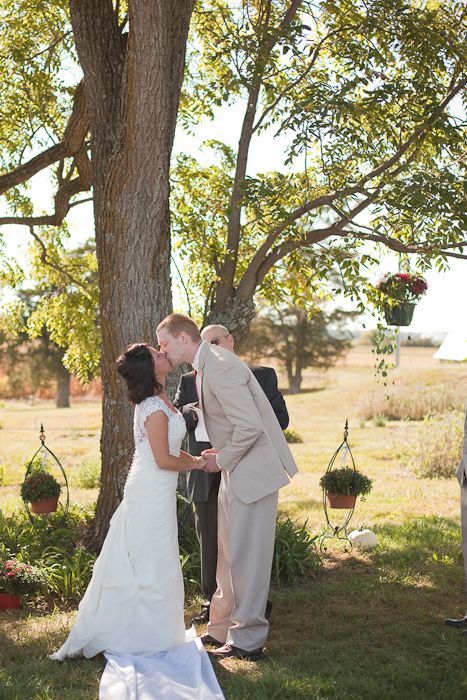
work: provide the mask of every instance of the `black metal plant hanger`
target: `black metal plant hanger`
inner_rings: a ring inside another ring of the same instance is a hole
[[[352,549],[352,543],[347,534],[347,527],[352,517],[355,507],[348,509],[347,515],[342,524],[334,526],[331,522],[328,510],[327,495],[327,490],[323,487],[323,507],[326,519],[327,526],[321,537],[320,544],[320,551],[326,551],[327,547],[323,545],[326,540],[335,538],[346,542]],[[346,419],[343,440],[333,455],[326,470],[326,474],[332,470],[336,461],[341,453],[343,461],[350,455],[352,467],[356,472],[355,462],[347,439],[349,431],[348,424],[348,419]]]

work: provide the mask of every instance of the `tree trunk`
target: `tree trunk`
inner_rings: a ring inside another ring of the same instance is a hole
[[[301,388],[301,384],[302,378],[301,371],[297,371],[296,373],[289,376],[289,394],[296,394],[300,393]]]
[[[61,363],[56,372],[57,384],[56,407],[59,408],[66,408],[70,407],[70,373]]]
[[[118,469],[125,469],[123,454],[133,444],[132,427],[132,409],[125,395],[124,382],[116,377],[115,360],[127,345],[134,342],[155,342],[155,329],[159,321],[171,311],[169,201],[169,167],[184,64],[185,48],[194,0],[154,0],[150,2],[135,0],[129,3],[130,30],[128,41],[120,35],[110,0],[69,0],[77,49],[83,73],[91,120],[96,246],[99,274],[102,347],[103,425],[101,439],[102,464],[101,485],[93,528],[89,534],[87,545],[99,550],[107,531],[109,521],[118,503]]]
[[[217,324],[224,325],[235,338],[235,345],[237,350],[241,351],[241,345],[247,336],[256,312],[253,297],[244,301],[235,296],[226,300],[225,303],[218,303],[213,305],[204,320],[204,325],[213,324]]]

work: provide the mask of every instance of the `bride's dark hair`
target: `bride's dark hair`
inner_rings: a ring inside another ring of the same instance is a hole
[[[158,394],[162,391],[162,386],[157,379],[155,373],[153,357],[149,349],[150,345],[143,343],[129,345],[124,352],[117,358],[116,365],[117,370],[124,379],[127,385],[128,398],[132,403],[137,404],[155,393]]]

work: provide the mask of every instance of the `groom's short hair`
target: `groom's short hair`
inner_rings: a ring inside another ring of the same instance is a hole
[[[197,325],[190,317],[183,314],[173,313],[165,318],[158,326],[155,333],[164,328],[173,336],[177,338],[183,330],[194,342],[201,340],[200,332]]]

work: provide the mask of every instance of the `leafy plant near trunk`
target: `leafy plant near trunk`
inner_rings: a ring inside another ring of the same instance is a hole
[[[306,529],[306,522],[301,525],[284,514],[279,514],[276,525],[276,530],[272,574],[272,580],[281,585],[292,585],[302,578],[316,574],[321,565],[321,560],[315,545],[319,535],[313,535]]]

